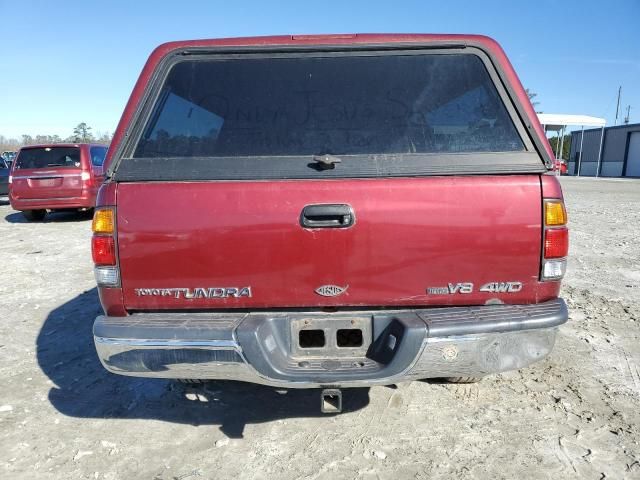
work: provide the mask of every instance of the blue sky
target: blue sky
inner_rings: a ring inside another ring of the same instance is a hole
[[[19,137],[22,133],[70,135],[74,125],[84,120],[97,132],[113,132],[130,92],[146,59],[153,48],[166,41],[183,39],[297,33],[405,32],[420,33],[475,33],[489,35],[499,41],[509,56],[525,86],[538,93],[539,109],[548,113],[570,113],[603,116],[613,125],[618,85],[623,85],[622,106],[631,105],[631,121],[640,123],[640,0],[562,1],[453,0],[402,2],[351,1],[293,2],[243,1],[114,1],[102,2],[0,0],[0,135]]]

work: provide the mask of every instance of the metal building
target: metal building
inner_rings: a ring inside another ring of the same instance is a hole
[[[584,130],[584,136],[582,140],[582,153],[580,156],[581,131],[572,132],[570,155],[568,163],[568,175],[619,177],[640,177],[640,123],[635,123],[604,128],[604,135],[601,143],[601,128]]]

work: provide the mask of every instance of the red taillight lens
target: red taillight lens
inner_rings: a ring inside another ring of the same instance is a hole
[[[553,229],[547,229],[545,233],[544,252],[544,258],[549,259],[566,257],[568,253],[568,230],[565,228],[557,228]]]
[[[114,238],[110,236],[92,236],[92,252],[93,262],[97,265],[116,265],[115,245]]]

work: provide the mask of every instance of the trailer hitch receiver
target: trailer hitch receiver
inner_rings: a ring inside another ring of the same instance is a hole
[[[342,410],[342,394],[341,390],[337,389],[323,389],[321,393],[321,412],[330,414],[331,413],[340,413]]]

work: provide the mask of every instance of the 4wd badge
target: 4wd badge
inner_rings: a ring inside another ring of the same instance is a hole
[[[468,294],[473,293],[474,289],[474,284],[469,282],[462,282],[460,283],[450,283],[446,286],[436,287],[428,287],[426,290],[427,294],[432,295]],[[478,290],[479,292],[496,293],[516,293],[521,291],[523,287],[522,282],[490,282],[482,285]]]
[[[324,285],[315,289],[315,293],[322,296],[329,297],[334,297],[339,295],[343,293],[348,289],[348,285],[344,287],[333,285]]]

